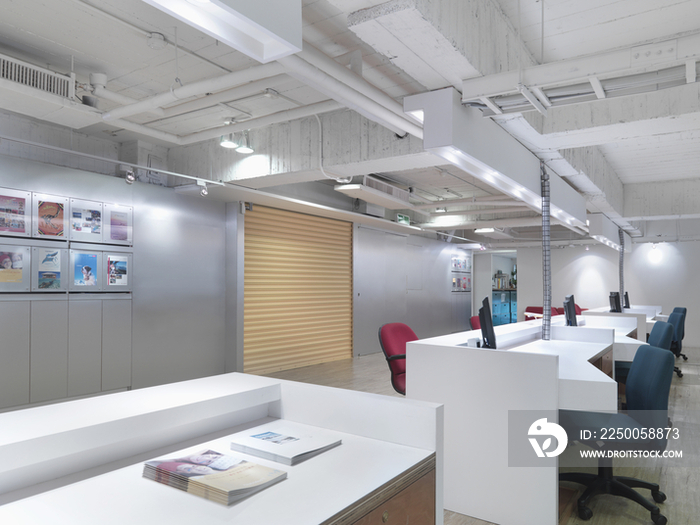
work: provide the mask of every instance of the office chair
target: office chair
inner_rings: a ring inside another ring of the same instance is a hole
[[[687,356],[681,352],[682,350],[682,341],[684,337],[684,327],[687,310],[687,308],[683,307],[676,307],[673,309],[673,313],[680,313],[682,316],[680,324],[679,342],[678,357],[683,357],[684,360],[687,361]]]
[[[681,325],[684,316],[678,312],[672,312],[668,318],[668,322],[674,327],[674,336],[670,348],[677,359],[681,354],[681,336],[683,335]],[[679,378],[683,376],[682,372],[678,367],[674,367],[674,370]]]
[[[480,321],[478,316],[472,316],[470,319],[470,325],[472,330],[478,330],[481,328]]]
[[[622,429],[623,436],[630,430],[630,439],[596,441],[596,437],[582,443],[600,450],[645,450],[662,452],[666,447],[666,434],[649,439],[649,435],[639,436],[638,428],[665,428],[667,424],[668,402],[673,371],[674,356],[667,350],[642,344],[638,350],[633,361],[627,381],[627,395],[628,413],[613,414],[566,410],[559,410],[559,424],[564,427],[568,436],[581,436],[581,431],[609,428]],[[577,502],[578,516],[585,521],[592,517],[592,511],[586,506],[591,498],[598,494],[609,494],[624,497],[637,503],[650,511],[654,525],[665,525],[667,521],[657,506],[633,489],[642,488],[650,490],[654,502],[660,503],[666,500],[666,495],[659,490],[659,485],[638,479],[613,475],[612,458],[599,458],[598,474],[584,473],[560,473],[559,480],[584,484],[587,488]]]
[[[379,341],[391,372],[391,382],[394,390],[400,394],[405,395],[405,376],[406,368],[405,364],[406,352],[406,343],[412,341],[419,339],[408,325],[401,323],[389,323],[379,327]]]
[[[654,325],[647,341],[648,345],[668,350],[671,350],[671,345],[674,334],[674,326],[667,322],[657,321]],[[615,378],[618,383],[625,384],[632,363],[628,361],[615,361]]]

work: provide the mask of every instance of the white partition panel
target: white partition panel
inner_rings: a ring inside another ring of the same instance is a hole
[[[30,300],[0,300],[0,332],[2,336],[2,366],[0,366],[0,408],[9,407],[29,403],[30,367],[29,359],[30,353]]]
[[[68,396],[76,396],[96,393],[101,391],[102,364],[101,359],[102,330],[102,300],[98,298],[80,297],[71,297],[69,304],[68,386]]]
[[[67,397],[68,371],[68,299],[42,297],[42,299],[31,301],[31,346],[30,371],[31,377],[30,402],[40,402]]]
[[[131,295],[124,297],[117,298],[113,296],[105,297],[102,302],[102,391],[131,387],[132,340],[132,304]]]

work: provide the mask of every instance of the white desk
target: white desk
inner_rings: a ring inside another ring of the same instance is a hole
[[[612,350],[613,329],[553,326],[551,341],[531,341],[541,333],[540,320],[495,327],[498,350],[457,346],[473,337],[480,337],[480,332],[468,332],[412,342],[407,345],[407,397],[443,403],[445,414],[445,469],[444,502],[447,509],[502,525],[555,525],[558,521],[558,473],[555,467],[524,467],[512,468],[508,466],[508,412],[514,410],[548,410],[556,414],[558,408],[617,411],[617,383],[589,362],[599,358]]]
[[[0,507],[0,523],[15,525],[49,523],[54,525],[137,524],[169,523],[187,525],[194,523],[264,525],[280,523],[298,525],[334,523],[339,512],[355,512],[360,500],[364,512],[368,495],[397,483],[408,470],[423,469],[435,459],[435,523],[443,524],[442,487],[442,407],[435,404],[240,374],[228,374],[204,379],[0,414],[0,492],[6,503]],[[229,449],[227,435],[279,417],[343,433],[343,445],[291,468],[256,458],[250,460],[287,470],[289,478],[228,508],[141,477],[144,460],[182,450],[195,451],[210,447],[224,452]],[[46,492],[41,491],[52,485],[56,487]],[[211,432],[219,436],[211,442]]]
[[[645,340],[646,336],[651,330],[655,321],[656,316],[661,314],[662,310],[662,306],[636,305],[631,305],[631,309],[623,308],[623,312],[610,312],[608,307],[601,307],[587,310],[583,312],[583,316],[596,316],[600,315],[607,316],[632,317],[637,319],[637,332],[636,337]]]

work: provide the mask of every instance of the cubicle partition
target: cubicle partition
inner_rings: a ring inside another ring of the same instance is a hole
[[[407,343],[407,397],[445,404],[445,472],[444,501],[446,509],[494,523],[529,525],[555,525],[558,521],[558,475],[556,466],[534,467],[509,467],[509,412],[532,410],[551,414],[550,422],[557,422],[557,412],[560,408],[602,411],[617,411],[617,385],[611,376],[614,333],[613,328],[553,327],[551,341],[541,341],[541,321],[532,321],[495,327],[498,350],[468,347],[464,344],[481,336],[477,330]],[[527,433],[518,437],[528,446]],[[608,367],[609,375],[601,369]]]

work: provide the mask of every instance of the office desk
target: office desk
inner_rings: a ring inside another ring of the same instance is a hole
[[[434,496],[432,507],[409,521],[442,524],[442,407],[435,404],[235,373],[0,414],[0,493],[5,504],[0,507],[0,524],[111,525],[190,524],[194,523],[264,525],[354,524],[378,506],[400,497],[416,483],[425,480],[419,493]],[[293,467],[251,457],[251,461],[286,470],[289,478],[229,507],[142,478],[143,461],[160,456],[173,457],[211,447],[222,452],[229,450],[228,434],[280,418],[342,432],[342,445]]]
[[[614,361],[632,361],[639,346],[645,344],[646,341],[639,340],[635,336],[638,329],[638,319],[633,316],[606,315],[600,314],[601,315],[577,316],[578,322],[587,328],[612,328],[614,331],[614,336],[613,351]]]
[[[662,310],[662,306],[635,305],[628,309],[623,308],[623,312],[610,312],[608,307],[601,307],[587,310],[583,312],[583,316],[609,316],[632,317],[637,319],[637,330],[636,337],[641,340],[646,340],[646,336],[651,330],[655,321],[656,316],[661,314]]]
[[[614,337],[612,329],[587,329],[574,327],[552,326],[552,341],[535,341],[541,334],[541,321],[529,321],[495,327],[498,350],[459,346],[471,338],[480,337],[480,332],[468,332],[412,342],[407,344],[407,398],[444,403],[445,457],[444,502],[447,509],[502,525],[555,525],[558,521],[558,473],[555,467],[508,467],[508,413],[513,410],[550,410],[556,415],[558,408],[617,411],[617,383],[590,363],[611,352]]]

